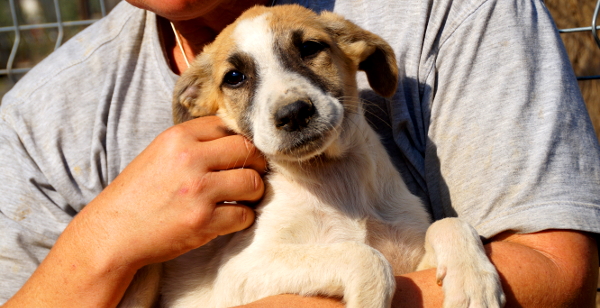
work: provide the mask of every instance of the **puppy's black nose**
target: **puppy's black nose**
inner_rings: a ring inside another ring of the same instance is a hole
[[[274,119],[275,119],[275,124],[278,129],[282,129],[288,132],[297,131],[301,130],[309,125],[310,120],[315,113],[315,108],[311,101],[299,100],[292,103],[283,106],[276,111]]]

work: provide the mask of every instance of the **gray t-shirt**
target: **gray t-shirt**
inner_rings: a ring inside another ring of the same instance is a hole
[[[377,129],[411,191],[421,197],[435,219],[458,215],[470,223],[486,238],[508,229],[524,232],[533,232],[546,229],[572,229],[600,233],[600,150],[561,41],[546,10],[541,1],[357,0],[281,1],[277,3],[297,2],[317,10],[333,10],[387,40],[396,50],[401,76],[400,87],[393,100],[387,101],[373,94],[362,75],[358,77],[362,97],[367,101],[369,119]],[[46,255],[61,232],[73,217],[118,175],[120,171],[160,133],[171,125],[171,93],[177,76],[170,70],[160,44],[155,15],[122,2],[106,17],[79,34],[33,69],[3,99],[0,116],[0,304],[16,292]]]

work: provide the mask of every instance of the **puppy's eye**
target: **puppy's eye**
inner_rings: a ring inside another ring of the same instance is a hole
[[[224,83],[225,83],[231,86],[238,86],[243,83],[246,79],[246,76],[242,73],[238,71],[234,70],[232,70],[225,74],[224,79]]]
[[[314,41],[305,41],[307,42],[303,42],[299,49],[302,58],[309,57],[317,54],[326,48],[327,46],[326,44]]]

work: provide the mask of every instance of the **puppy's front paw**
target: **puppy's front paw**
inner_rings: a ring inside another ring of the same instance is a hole
[[[495,268],[487,258],[478,262],[473,262],[467,266],[464,264],[438,264],[436,275],[437,283],[442,285],[444,292],[444,308],[485,308],[500,308],[504,306],[505,302],[505,296],[501,285],[499,276]]]
[[[444,303],[443,307],[447,308],[504,307],[505,299],[498,273],[486,254],[482,243],[475,229],[465,222],[457,218],[447,218],[437,221],[430,226],[427,232],[425,245],[426,253],[418,269],[424,269],[436,267],[436,282],[444,288]]]
[[[362,253],[353,253],[356,257],[356,264],[352,264],[353,270],[350,276],[346,282],[344,293],[344,298],[347,308],[387,308],[391,307],[391,302],[395,289],[395,280],[391,265],[379,251],[365,245],[356,244],[361,247],[353,251]]]

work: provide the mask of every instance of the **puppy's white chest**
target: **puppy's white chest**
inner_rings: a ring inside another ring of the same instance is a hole
[[[312,194],[296,187],[292,194],[275,193],[271,196],[267,191],[267,198],[273,198],[259,210],[256,233],[257,240],[272,241],[299,244],[323,244],[347,241],[365,242],[367,234],[366,218],[351,217],[337,209],[340,205],[327,204]],[[287,190],[286,185],[282,185],[275,190]]]
[[[273,279],[281,279],[305,286],[308,294],[315,286],[301,281],[311,277],[319,277],[323,280],[323,288],[332,290],[332,294],[339,294],[338,286],[330,281],[330,273],[317,274],[294,270],[302,263],[324,262],[331,259],[331,254],[350,251],[345,245],[358,245],[364,249],[363,245],[354,243],[365,243],[367,235],[366,219],[353,219],[322,202],[309,192],[295,185],[275,177],[268,187],[263,201],[257,210],[258,218],[251,228],[237,233],[219,238],[207,245],[169,262],[168,270],[173,278],[173,289],[167,287],[163,292],[163,298],[167,307],[193,307],[199,305],[207,307],[227,307],[249,302],[271,295],[291,292],[290,286],[264,283]],[[297,277],[284,277],[283,272]],[[181,280],[187,281],[182,287]],[[304,293],[294,289],[294,293]],[[344,256],[350,260],[355,257]]]

